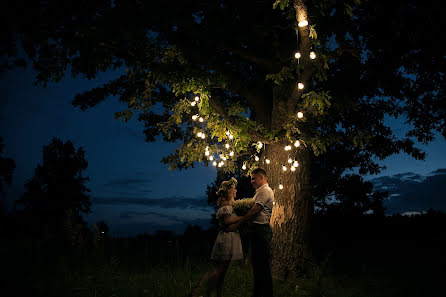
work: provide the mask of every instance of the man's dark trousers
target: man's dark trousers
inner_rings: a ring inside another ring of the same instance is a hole
[[[255,224],[251,224],[249,234],[251,246],[251,260],[253,269],[254,281],[254,290],[253,297],[272,297],[273,295],[270,250],[272,234],[272,230],[269,224]]]

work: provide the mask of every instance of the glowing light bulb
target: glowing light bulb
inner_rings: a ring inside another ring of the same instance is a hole
[[[259,141],[257,144],[258,149],[261,149],[263,147],[263,143]]]
[[[206,138],[204,137],[206,137],[204,133],[202,133],[201,138],[204,139]]]
[[[294,144],[295,147],[299,147],[300,145],[300,141],[298,140],[296,140]]]
[[[282,169],[283,171],[287,171],[287,167],[284,165],[283,164]]]
[[[213,166],[217,166],[217,162],[215,161],[211,164],[213,164]]]
[[[299,165],[298,161],[294,161],[293,166],[294,167],[296,167],[296,169]]]
[[[222,160],[226,161],[228,159],[224,156],[222,156]]]
[[[234,136],[231,134],[229,135],[229,139],[233,139]]]
[[[304,88],[304,84],[302,83],[298,83],[298,89],[303,89]]]
[[[212,161],[214,158],[213,156],[210,156],[209,159],[210,160]]]
[[[228,129],[225,134],[228,135],[230,134],[230,131]]]
[[[285,151],[287,151],[291,150],[291,146],[290,145],[286,145],[288,146],[285,146],[284,150],[285,148]]]
[[[283,189],[283,185],[281,184],[279,184],[279,189]]]
[[[234,152],[232,150],[229,155],[232,157],[233,155],[234,157]]]
[[[289,155],[288,158],[288,163],[290,163],[290,165],[293,161],[291,157],[291,155]]]
[[[230,146],[227,142],[225,145],[226,148],[229,148]]]
[[[191,101],[191,106],[195,106],[196,104],[196,102],[194,100],[192,103]]]
[[[199,117],[197,115],[193,115],[192,118],[193,122],[194,121]]]
[[[265,160],[266,164],[270,164],[270,160],[268,159]]]
[[[293,165],[291,168],[291,172],[292,170],[294,172],[296,169]]]
[[[243,170],[247,170],[245,169],[247,168],[245,164],[243,164],[242,167]]]
[[[296,52],[295,54],[295,58],[298,59],[302,56],[301,55],[300,52]]]
[[[303,118],[303,116],[304,116],[302,112],[298,112],[297,114],[298,118]]]
[[[205,153],[206,156],[209,156],[210,154],[209,150],[208,152],[207,150]]]
[[[314,51],[310,52],[310,56],[309,54],[310,58],[311,59],[315,59],[316,57],[316,55]]]
[[[198,132],[197,134],[198,135],[196,136],[201,138],[202,136],[202,132]]]
[[[194,100],[197,102],[200,100],[199,96],[195,96]]]
[[[299,27],[304,27],[308,25],[308,21],[306,20],[302,20],[304,21],[300,21],[298,24]]]
[[[255,161],[259,161],[259,158],[256,154],[255,159]]]
[[[199,119],[199,122],[203,122],[204,120],[201,116]]]
[[[222,160],[220,163],[219,161],[218,167],[222,167],[224,164],[224,163]]]

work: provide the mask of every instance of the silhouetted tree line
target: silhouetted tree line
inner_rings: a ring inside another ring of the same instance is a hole
[[[153,235],[143,234],[130,238],[110,238],[106,235],[110,229],[104,221],[97,222],[91,231],[82,216],[91,212],[89,190],[85,185],[89,178],[83,176],[88,164],[85,158],[85,152],[82,148],[76,149],[70,141],[64,142],[54,137],[49,145],[43,147],[43,162],[37,166],[34,176],[25,184],[25,193],[16,203],[13,211],[1,214],[1,237],[18,238],[29,238],[46,241],[61,242],[75,248],[100,250],[103,255],[119,255],[126,258],[125,251],[129,249],[153,262],[154,254],[157,262],[182,263],[191,257],[200,258],[209,254],[218,231],[215,216],[212,217],[213,228],[206,230],[196,224],[187,226],[182,236],[175,235],[169,230],[159,230]],[[430,210],[423,214],[414,216],[406,216],[400,215],[386,216],[382,200],[388,196],[386,192],[373,191],[373,185],[357,175],[344,175],[339,183],[322,185],[316,190],[315,203],[317,209],[312,219],[311,243],[316,263],[320,262],[333,253],[342,249],[352,243],[360,241],[372,243],[368,248],[373,249],[373,245],[384,244],[391,246],[396,242],[403,248],[405,244],[445,245],[446,235],[446,214],[440,211]],[[13,160],[2,156],[3,143],[0,138],[0,184],[3,194],[5,185],[10,185],[15,164]],[[235,176],[238,180],[238,198],[252,197],[254,192],[249,178],[238,172]],[[217,189],[221,182],[230,178],[228,174],[219,173],[215,182],[207,187],[208,204],[215,204]]]

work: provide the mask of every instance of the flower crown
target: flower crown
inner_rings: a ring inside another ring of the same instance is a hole
[[[220,186],[220,187],[216,193],[219,197],[223,196],[224,193],[231,188],[236,186],[237,184],[237,180],[233,177],[228,181],[223,181]]]

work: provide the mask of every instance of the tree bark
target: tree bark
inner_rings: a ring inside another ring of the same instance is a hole
[[[313,212],[312,189],[310,178],[310,154],[308,149],[292,146],[292,150],[288,151],[283,150],[288,143],[269,144],[265,148],[263,162],[263,166],[267,172],[268,182],[270,186],[274,191],[275,199],[275,203],[271,220],[271,224],[273,231],[273,237],[271,247],[273,276],[283,279],[287,278],[291,274],[298,273],[304,273],[307,269],[310,258],[309,237],[311,216]],[[288,155],[297,160],[299,164],[296,171],[292,172],[290,169],[292,165],[288,163]],[[265,158],[270,159],[270,164],[266,164]],[[283,164],[288,168],[285,172],[282,168]],[[279,184],[283,184],[283,189],[279,189]]]

